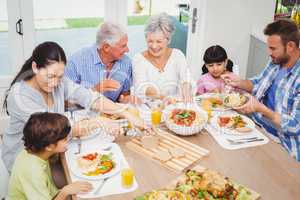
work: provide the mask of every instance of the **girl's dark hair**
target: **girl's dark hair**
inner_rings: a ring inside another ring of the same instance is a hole
[[[56,113],[42,112],[44,113],[35,113],[31,115],[25,126],[23,130],[23,134],[24,145],[26,149],[36,153],[46,149],[44,148],[51,144],[55,144],[59,141],[67,137],[71,130],[71,127],[67,117],[63,115]]]
[[[202,66],[202,74],[204,74],[208,73],[208,70],[206,66],[205,65],[206,64],[216,63],[223,62],[227,59],[229,60],[228,61],[226,66],[226,70],[232,72],[233,63],[227,56],[227,54],[224,48],[218,45],[214,45],[216,46],[212,46],[207,49],[206,50],[203,57],[203,60],[205,64]]]
[[[8,89],[5,94],[3,106],[4,110],[6,110],[7,114],[9,114],[7,110],[7,98],[10,90],[13,85],[17,82],[21,80],[30,80],[34,75],[32,68],[32,62],[34,61],[36,64],[38,69],[43,68],[47,67],[46,66],[55,62],[62,62],[66,65],[66,57],[64,51],[57,43],[53,42],[45,42],[40,44],[34,49],[32,54],[31,57],[26,60],[21,69],[11,83],[9,88]]]

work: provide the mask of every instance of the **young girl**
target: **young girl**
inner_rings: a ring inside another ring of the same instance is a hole
[[[232,73],[232,69],[233,65],[232,61],[228,59],[227,54],[224,48],[218,45],[217,45],[209,47],[206,51],[203,57],[204,64],[205,63],[202,68],[202,75],[198,81],[197,84],[197,94],[210,93],[216,93],[223,92],[225,88],[225,82],[221,79],[221,75],[224,74],[228,74],[234,76],[236,76]]]
[[[89,192],[92,188],[91,184],[87,182],[75,182],[64,187],[59,191],[54,184],[51,174],[48,160],[53,155],[58,153],[65,152],[71,128],[68,119],[61,114],[44,112],[45,113],[36,113],[31,115],[23,130],[24,135],[23,138],[25,149],[18,154],[13,167],[9,185],[9,190],[8,195],[10,200],[24,200],[28,199],[51,200],[59,200],[66,199],[68,195],[76,194],[80,192]]]

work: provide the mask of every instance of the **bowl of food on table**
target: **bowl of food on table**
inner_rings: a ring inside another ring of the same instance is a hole
[[[195,100],[198,105],[206,110],[220,111],[224,111],[232,109],[228,107],[224,104],[223,98],[224,100],[224,94],[220,93],[204,93],[206,94],[199,95],[195,97]]]
[[[184,174],[179,177],[166,187],[162,189],[154,190],[145,193],[135,198],[134,200],[254,200],[259,199],[260,195],[256,192],[238,183],[234,180],[216,171],[209,169],[199,169],[187,169]]]
[[[203,107],[205,110],[222,111],[226,111],[236,107],[239,107],[247,103],[249,99],[249,97],[245,94],[234,92],[236,93],[208,93],[196,96],[195,99],[199,106]]]
[[[109,151],[97,150],[90,150],[73,156],[75,157],[72,159],[72,163],[70,164],[72,173],[80,178],[92,180],[97,180],[102,179],[113,176],[119,172],[120,170],[120,159],[113,153]]]
[[[224,133],[228,134],[239,135],[243,134],[250,133],[255,129],[255,124],[251,119],[246,116],[238,114],[233,113],[223,114],[225,113],[214,116],[211,122],[216,128],[221,129],[222,129]]]
[[[225,94],[223,97],[223,103],[226,107],[231,108],[239,107],[244,105],[245,104],[249,101],[249,97],[245,94],[237,93],[228,93],[230,94]]]
[[[168,128],[169,129],[175,133],[179,135],[187,136],[188,135],[192,135],[200,132],[208,121],[208,118],[207,113],[198,106],[196,104],[192,104],[176,103],[177,104],[172,104],[166,107],[164,111],[163,112],[165,123]]]

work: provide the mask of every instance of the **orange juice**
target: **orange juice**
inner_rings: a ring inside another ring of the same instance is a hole
[[[154,109],[156,110],[152,110],[151,115],[151,117],[152,125],[156,126],[160,124],[161,120],[161,116],[162,114],[160,110],[158,109]]]
[[[121,172],[121,176],[122,184],[123,187],[128,188],[132,186],[134,181],[134,173],[132,169],[128,168],[127,169],[123,169]]]

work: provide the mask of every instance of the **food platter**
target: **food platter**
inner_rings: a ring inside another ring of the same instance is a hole
[[[242,106],[248,102],[249,101],[249,97],[246,95],[238,93],[230,93],[223,96],[223,103],[226,107],[233,108]]]
[[[202,107],[207,109],[208,108],[214,111],[225,111],[229,110],[233,108],[239,107],[243,105],[248,102],[249,98],[247,95],[239,93],[205,93],[207,94],[200,95],[195,97],[195,101]]]
[[[226,134],[237,135],[242,135],[251,133],[255,128],[255,123],[249,118],[243,115],[231,113],[232,114],[221,114],[214,116],[211,120],[211,124],[219,130],[223,130],[220,132],[222,132]]]
[[[147,192],[142,195],[135,198],[135,200],[175,200],[215,200],[225,199],[240,200],[255,200],[259,198],[259,194],[252,190],[246,187],[223,175],[216,171],[197,166],[192,169],[188,169],[185,173],[172,182],[168,187],[162,189],[154,190]]]
[[[75,154],[73,155],[75,156],[70,159],[70,168],[73,174],[80,178],[91,180],[97,180],[107,178],[116,175],[120,170],[120,160],[115,154],[110,151],[96,150],[89,150],[83,152],[79,154]]]
[[[225,106],[223,100],[224,94],[218,93],[204,93],[206,94],[199,95],[195,97],[195,101],[197,102],[199,106],[204,108],[206,109],[208,108],[214,111],[226,111],[232,109],[229,107]]]

